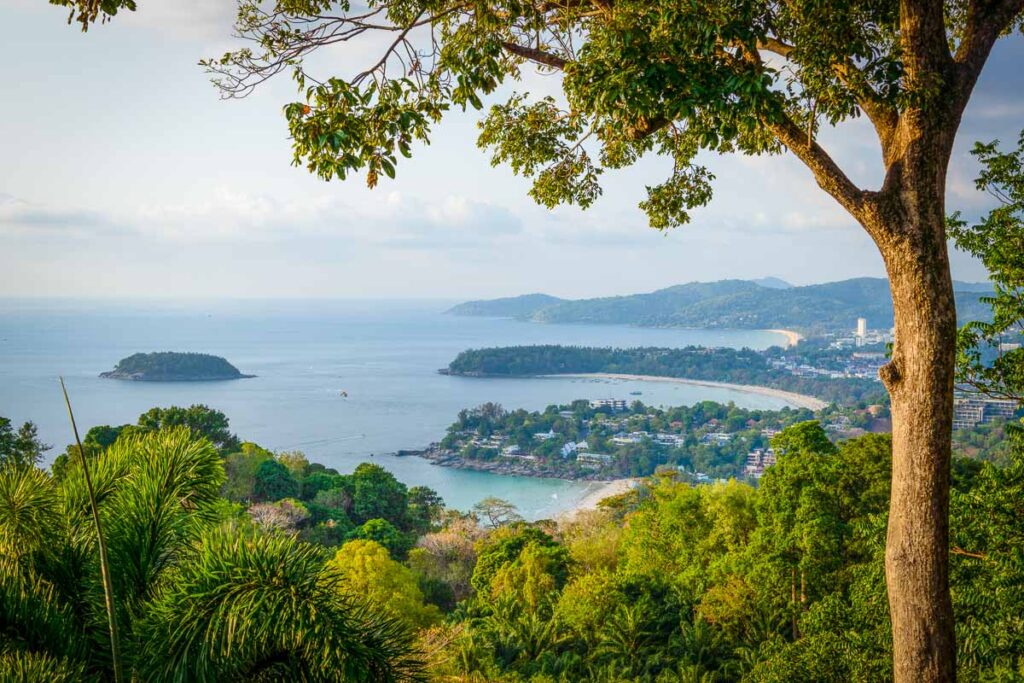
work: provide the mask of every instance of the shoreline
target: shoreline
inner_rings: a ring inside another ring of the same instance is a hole
[[[789,348],[795,346],[804,339],[804,336],[795,331],[786,329],[767,329],[765,331],[782,335],[786,338],[787,342],[785,348]]]
[[[569,373],[565,374],[543,375],[539,377],[550,378],[609,379],[636,381],[643,381],[664,382],[729,389],[742,392],[757,394],[783,399],[795,406],[812,410],[820,410],[828,406],[827,402],[812,396],[756,385],[746,385],[712,381],[708,380],[696,380],[670,377],[642,375],[609,373]]]
[[[607,498],[623,494],[635,488],[641,480],[637,478],[626,478],[607,481],[592,482],[595,486],[583,494],[572,507],[561,514],[571,518],[580,512],[598,509],[599,502]]]

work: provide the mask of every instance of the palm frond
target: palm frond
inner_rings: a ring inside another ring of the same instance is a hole
[[[0,557],[17,561],[28,558],[50,547],[60,526],[59,503],[55,488],[49,475],[34,467],[7,465],[0,468]]]
[[[231,680],[372,681],[380,683],[425,680],[422,663],[415,650],[413,635],[397,621],[373,613],[339,591],[339,575],[325,568],[322,551],[290,536],[223,527],[207,534],[195,554],[174,570],[174,577],[161,597],[150,607],[136,634],[141,645],[139,674],[143,680],[172,682]]]
[[[81,663],[53,657],[45,653],[14,651],[5,653],[0,652],[0,683],[86,683],[95,679],[87,675]]]

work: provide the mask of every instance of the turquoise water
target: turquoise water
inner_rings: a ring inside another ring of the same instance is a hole
[[[439,468],[423,460],[387,455],[401,449],[420,448],[440,438],[459,410],[493,400],[508,408],[538,409],[579,398],[637,398],[652,405],[679,405],[707,399],[750,407],[779,408],[786,404],[780,399],[717,388],[607,380],[458,378],[436,374],[460,351],[473,347],[546,343],[609,346],[719,346],[763,348],[783,341],[780,335],[761,331],[656,329],[609,326],[541,325],[501,319],[463,318],[441,314],[453,302],[251,301],[166,303],[35,302],[0,300],[0,416],[36,422],[44,441],[55,445],[51,457],[72,440],[56,377],[64,374],[82,431],[94,425],[131,422],[150,407],[203,403],[225,412],[238,436],[273,449],[302,450],[311,459],[346,472],[372,457],[409,485],[431,485],[451,506],[464,509],[490,494],[514,501],[528,518],[546,517],[572,506],[587,489],[583,483],[512,477]],[[97,375],[131,353],[157,350],[206,352],[222,356],[256,378],[226,382],[178,383],[139,383],[99,379]]]

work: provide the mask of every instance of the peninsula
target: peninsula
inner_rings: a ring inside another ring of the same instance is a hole
[[[603,348],[545,345],[469,349],[458,354],[441,373],[454,376],[488,377],[598,376],[614,379],[673,381],[719,386],[780,396],[795,405],[817,410],[829,403],[848,406],[886,402],[884,389],[877,379],[878,368],[886,361],[882,345],[855,347],[856,351],[833,348],[825,341],[804,341],[799,346],[764,350],[695,347],[675,348],[640,347],[632,348]]]
[[[794,286],[775,278],[756,280],[724,280],[716,282],[691,282],[646,293],[574,300],[537,293],[500,299],[471,301],[456,305],[448,311],[451,315],[505,317],[539,323],[608,324],[650,327],[674,327],[716,329],[795,330],[808,335],[834,332],[849,329],[862,317],[870,321],[873,327],[886,330],[893,326],[893,312],[888,280],[880,278],[859,278],[821,284]],[[993,291],[989,283],[954,282],[958,317],[967,320],[987,320],[990,313],[982,298]]]
[[[112,371],[100,373],[101,378],[137,381],[171,382],[180,381],[213,381],[249,378],[255,376],[241,373],[238,369],[222,357],[199,353],[157,352],[153,353],[137,353],[119,361]]]

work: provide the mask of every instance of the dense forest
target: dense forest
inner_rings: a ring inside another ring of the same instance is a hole
[[[197,381],[238,379],[252,376],[243,374],[224,358],[207,354],[197,353],[156,352],[152,353],[136,353],[119,361],[112,371],[100,373],[103,378],[143,381]]]
[[[884,681],[891,679],[889,624],[882,565],[889,488],[890,440],[872,434],[834,445],[816,421],[795,423],[771,440],[780,457],[756,488],[739,482],[693,486],[666,472],[593,510],[557,521],[526,522],[503,500],[486,499],[469,512],[448,510],[432,490],[405,486],[377,465],[363,464],[347,476],[308,461],[300,453],[273,453],[233,436],[217,411],[196,407],[150,411],[131,427],[94,427],[83,442],[107,549],[121,668],[134,680],[482,681],[525,682]],[[105,614],[97,534],[78,447],[68,447],[69,463],[53,474],[38,467],[45,449],[30,426],[0,422],[0,680],[65,682],[112,680],[115,666]],[[1024,497],[1024,442],[1012,432],[1007,466],[958,459],[954,468],[951,580],[956,607],[961,680],[1020,680],[1024,659],[1020,502]]]
[[[857,404],[867,400],[885,402],[884,390],[878,382],[856,378],[801,377],[770,366],[765,353],[747,349],[689,347],[678,349],[647,347],[624,349],[545,345],[469,349],[459,354],[449,365],[447,372],[454,375],[479,376],[523,376],[557,374],[612,373],[658,376],[764,386],[814,396],[826,401],[842,404]]]
[[[893,312],[888,282],[878,278],[858,278],[844,281],[779,289],[777,284],[766,286],[747,280],[726,280],[709,283],[689,283],[642,294],[575,300],[568,300],[537,294],[486,301],[470,301],[452,308],[450,312],[457,315],[498,316],[550,323],[579,323],[708,328],[765,329],[785,328],[819,332],[854,329],[858,317],[865,317],[873,329],[889,329],[893,324]],[[990,314],[980,297],[991,292],[990,285],[955,283],[958,314],[961,319],[978,320]]]

